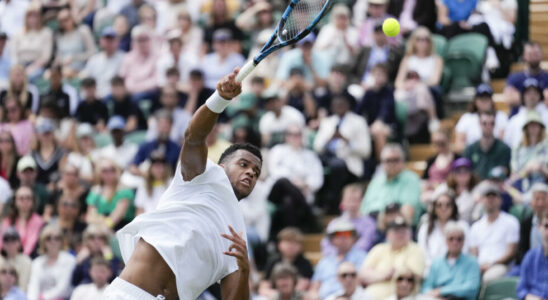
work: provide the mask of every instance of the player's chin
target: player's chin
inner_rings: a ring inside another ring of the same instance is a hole
[[[247,197],[252,191],[254,187],[254,184],[250,185],[240,184],[241,185],[237,186],[238,195],[240,199],[243,198]]]

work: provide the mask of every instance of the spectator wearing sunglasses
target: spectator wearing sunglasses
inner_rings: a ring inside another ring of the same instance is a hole
[[[450,221],[445,225],[444,232],[447,251],[446,255],[435,260],[432,265],[429,273],[423,284],[422,293],[436,298],[470,300],[476,299],[480,289],[481,275],[480,269],[477,260],[472,256],[463,253],[463,248],[465,241],[466,229],[458,222],[454,221]]]
[[[18,278],[18,274],[15,267],[12,263],[5,262],[0,265],[0,298],[6,300],[26,300],[27,298],[25,294],[22,290],[18,288],[17,284]]]
[[[326,300],[337,300],[341,297],[347,297],[344,299],[353,300],[372,300],[373,298],[368,295],[365,291],[360,285],[357,275],[357,269],[352,263],[348,262],[343,262],[339,267],[337,271],[337,276],[340,283],[343,288],[339,291],[329,296]]]
[[[13,227],[8,227],[5,231],[3,235],[2,253],[2,257],[0,257],[0,264],[5,263],[10,263],[14,266],[16,270],[18,275],[17,280],[17,286],[24,292],[26,292],[30,276],[31,268],[31,259],[26,255],[22,251],[22,246],[20,236],[16,229]],[[3,294],[1,298],[6,297]]]
[[[63,249],[74,251],[76,250],[81,242],[83,232],[86,228],[87,224],[80,220],[81,203],[77,198],[73,198],[67,195],[58,198],[55,205],[56,215],[49,220],[49,224],[59,226],[63,233]]]
[[[394,273],[392,284],[396,293],[384,300],[418,300],[417,296],[417,288],[419,285],[419,277],[414,272],[407,268],[403,267]],[[379,300],[383,298],[378,298]]]

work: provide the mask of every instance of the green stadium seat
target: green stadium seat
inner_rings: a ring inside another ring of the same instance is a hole
[[[97,147],[97,148],[101,148],[109,145],[113,143],[112,138],[110,135],[110,134],[103,133],[99,133],[94,136],[94,140]]]
[[[151,113],[152,101],[152,100],[147,99],[143,99],[138,102],[138,105],[146,120],[147,118],[147,121]]]
[[[433,34],[432,36],[432,40],[434,44],[435,50],[438,55],[443,58],[445,57],[446,50],[447,44],[447,40],[446,38],[442,36],[437,34]]]
[[[480,81],[483,65],[485,59],[488,42],[486,37],[480,34],[472,33],[458,35],[448,41],[445,57],[445,68],[449,69],[451,73],[451,77],[450,90],[455,90],[473,86]]]
[[[146,141],[146,131],[142,130],[144,131],[137,131],[133,132],[125,137],[125,142],[132,143],[138,145],[139,145]]]
[[[531,208],[522,204],[515,204],[510,208],[509,213],[517,218],[520,223],[532,214],[532,212]]]
[[[505,277],[507,278],[502,278],[494,281],[488,284],[483,291],[482,296],[481,294],[480,300],[493,300],[518,299],[516,293],[516,288],[519,278],[517,277]]]

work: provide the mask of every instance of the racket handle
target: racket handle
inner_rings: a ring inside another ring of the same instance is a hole
[[[237,81],[235,82],[242,82],[253,70],[256,66],[253,59],[247,61],[236,76],[235,80]]]

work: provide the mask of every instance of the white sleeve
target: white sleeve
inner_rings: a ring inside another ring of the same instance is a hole
[[[42,269],[40,267],[40,262],[39,257],[32,262],[30,279],[29,280],[27,292],[27,296],[29,300],[33,300],[38,299],[40,287],[40,278],[42,273]]]
[[[477,226],[474,226],[477,224],[473,224],[470,231],[469,246],[470,247],[478,247],[479,245],[479,243],[478,238],[476,233],[477,231]],[[477,222],[479,222],[478,220]]]
[[[12,194],[12,191],[8,183],[2,178],[0,178],[0,203],[3,204],[7,203],[7,201],[11,198]]]
[[[513,243],[517,243],[519,242],[520,232],[520,226],[518,221],[511,215],[509,215],[507,227],[507,234],[505,235],[506,239],[506,243],[510,244]]]
[[[312,151],[307,150],[307,156],[309,156],[308,163],[309,172],[308,172],[306,180],[307,184],[312,192],[315,192],[320,189],[323,184],[324,180],[323,173],[323,167],[320,160],[317,155],[317,154]]]
[[[144,208],[145,203],[147,198],[147,192],[145,184],[141,184],[137,189],[135,199],[135,206],[138,208]]]
[[[418,244],[423,251],[423,252],[426,256],[428,252],[427,242],[426,242],[428,238],[427,233],[428,223],[426,222],[420,226],[417,239]]]
[[[455,127],[455,131],[459,133],[463,133],[466,134],[467,121],[468,117],[468,113],[466,113],[460,117]]]

